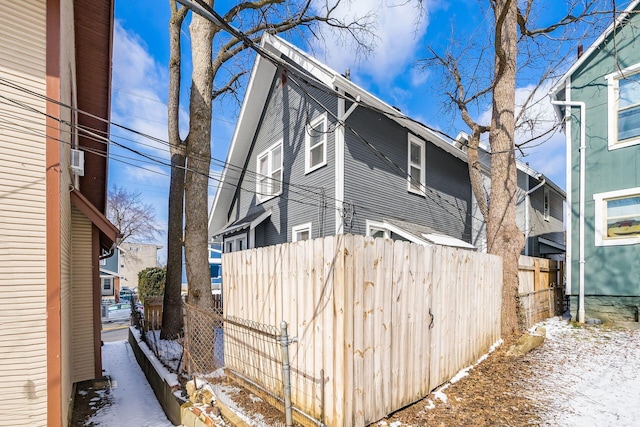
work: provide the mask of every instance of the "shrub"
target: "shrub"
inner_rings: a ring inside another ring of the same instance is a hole
[[[138,292],[141,303],[144,303],[144,299],[148,296],[161,296],[164,294],[164,290],[166,278],[166,267],[161,268],[157,267],[152,267],[142,270],[138,275]]]

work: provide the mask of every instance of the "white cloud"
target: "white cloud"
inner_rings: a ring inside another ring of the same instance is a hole
[[[359,63],[356,53],[357,49],[352,40],[343,41],[344,34],[339,34],[335,29],[324,27],[321,31],[325,39],[317,43],[314,48],[323,53],[328,64],[338,71],[344,71],[348,68],[357,69],[359,74],[368,76],[377,82],[391,81],[400,74],[406,72],[407,65],[413,61],[429,23],[429,9],[435,2],[426,0],[420,3],[401,0],[359,0],[354,2],[342,1],[335,12],[335,16],[348,21],[371,14],[375,15],[375,22],[373,30],[376,38],[374,51]]]
[[[164,98],[167,88],[168,77],[164,67],[157,63],[141,39],[134,33],[123,28],[119,21],[115,21],[114,30],[113,76],[112,121],[165,141],[167,140],[167,107]],[[151,149],[154,155],[161,155],[168,159],[168,147],[163,144],[118,128],[114,126],[111,133],[116,140],[120,137],[129,138],[144,145],[140,148],[147,152]]]

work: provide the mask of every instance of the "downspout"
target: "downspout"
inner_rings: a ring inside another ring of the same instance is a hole
[[[552,105],[580,108],[580,146],[579,150],[580,154],[579,189],[579,284],[578,317],[578,322],[584,323],[585,319],[584,296],[584,281],[585,259],[585,208],[586,180],[585,176],[586,154],[586,107],[584,102],[572,101],[557,101],[551,100]],[[565,119],[570,118],[569,109],[565,110]],[[571,205],[567,208],[571,213]]]
[[[546,179],[541,174],[536,178],[539,179],[542,177],[542,181],[537,185],[533,188],[528,190],[525,194],[525,240],[526,244],[525,249],[525,255],[530,256],[529,244],[530,224],[530,195],[538,189],[545,185]]]

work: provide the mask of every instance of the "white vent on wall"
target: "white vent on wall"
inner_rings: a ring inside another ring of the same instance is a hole
[[[84,176],[84,152],[80,150],[75,149],[71,149],[71,169],[73,174],[79,176]]]

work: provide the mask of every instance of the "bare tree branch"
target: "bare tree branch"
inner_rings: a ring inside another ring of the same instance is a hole
[[[221,88],[214,91],[212,95],[212,99],[216,99],[217,97],[222,95],[228,92],[236,92],[236,85],[239,79],[243,76],[248,73],[247,69],[233,75],[231,79]]]

